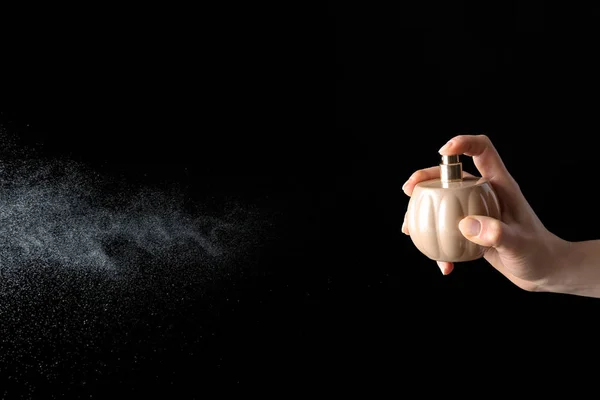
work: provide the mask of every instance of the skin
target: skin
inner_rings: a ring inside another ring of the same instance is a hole
[[[460,154],[472,157],[475,165],[481,176],[489,179],[499,198],[502,212],[501,220],[483,216],[468,216],[459,222],[459,230],[468,240],[488,248],[483,257],[496,269],[518,287],[527,291],[561,293],[600,298],[600,239],[581,242],[572,242],[562,239],[548,230],[540,220],[522,193],[517,183],[507,170],[500,156],[489,138],[484,135],[460,135],[451,139],[438,151],[442,155]],[[403,191],[410,197],[416,184],[429,179],[439,178],[439,167],[435,166],[414,172],[403,186]],[[438,266],[444,275],[450,274],[456,266],[451,262],[438,262]],[[405,215],[402,231],[409,236]]]

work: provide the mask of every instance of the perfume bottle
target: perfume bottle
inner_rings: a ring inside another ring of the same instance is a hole
[[[483,256],[485,248],[470,241],[463,236],[458,227],[460,220],[469,215],[481,215],[500,219],[501,214],[499,200],[491,184],[486,178],[463,176],[463,168],[458,155],[442,156],[440,167],[440,178],[421,182],[416,185],[409,201],[407,212],[407,224],[411,239],[417,249],[430,259],[438,261],[459,262],[475,260]]]

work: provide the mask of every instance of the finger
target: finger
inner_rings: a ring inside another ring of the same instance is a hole
[[[414,172],[402,186],[402,190],[409,196],[411,195],[415,185],[419,182],[437,178],[440,176],[439,167],[428,167],[430,168],[421,169]]]
[[[409,235],[407,220],[407,217],[405,212],[404,220],[402,224],[402,226],[401,230],[404,234]]]
[[[440,170],[439,166],[435,166],[415,171],[403,185],[402,190],[409,196],[411,196],[415,186],[417,183],[428,180],[438,178],[440,177]],[[463,176],[474,176],[467,172],[463,172]]]
[[[452,262],[438,261],[437,260],[437,264],[441,271],[443,275],[447,275],[451,273],[452,272],[454,268],[454,264]]]
[[[485,135],[459,135],[449,140],[445,145],[440,148],[439,153],[443,155],[462,154],[473,157],[474,164],[483,177],[487,178],[492,181],[511,177],[496,149],[489,138]]]
[[[458,227],[462,234],[469,240],[479,245],[486,247],[492,247],[498,249],[516,250],[519,246],[521,242],[515,233],[512,227],[497,219],[485,216],[468,216],[460,221]]]
[[[506,168],[499,154],[489,138],[485,135],[459,135],[449,140],[439,151],[441,155],[462,154],[473,157],[474,164],[481,175],[489,180],[498,194],[501,202],[502,208],[506,210],[510,209],[514,210],[518,210],[522,209],[523,197],[518,185]]]

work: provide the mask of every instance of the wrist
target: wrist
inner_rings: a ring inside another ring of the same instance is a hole
[[[575,242],[569,241],[556,237],[548,264],[549,268],[547,277],[541,287],[546,292],[558,293],[576,295],[589,296],[593,295],[594,287],[600,283],[600,274],[595,271],[599,268],[591,268],[588,261],[589,255],[588,242]]]

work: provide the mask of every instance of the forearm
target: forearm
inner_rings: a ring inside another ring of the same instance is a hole
[[[557,259],[557,263],[554,268],[554,272],[548,282],[546,289],[551,292],[568,294],[600,298],[600,240],[589,240],[591,241],[572,242],[568,242],[563,256]]]

